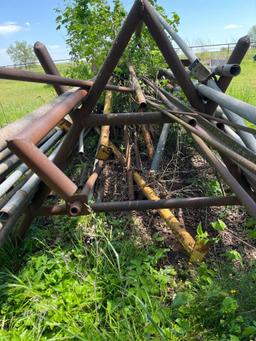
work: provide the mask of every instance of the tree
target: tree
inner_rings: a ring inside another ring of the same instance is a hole
[[[248,33],[249,36],[251,41],[255,47],[256,45],[256,25],[255,25],[253,26],[252,26]]]
[[[14,45],[10,45],[7,51],[8,54],[15,66],[20,64],[25,65],[25,69],[26,68],[28,67],[30,63],[32,63],[36,61],[36,57],[34,54],[32,46],[25,41],[16,41]]]
[[[111,47],[112,43],[120,28],[127,14],[123,4],[120,0],[113,0],[111,7],[109,0],[73,0],[72,2],[66,1],[63,9],[56,9],[58,15],[56,19],[57,23],[57,29],[65,27],[67,34],[66,41],[70,48],[70,54],[75,63],[76,67],[72,76],[78,76],[86,78],[93,76],[97,73]],[[158,68],[166,64],[154,41],[145,26],[139,36],[134,35],[127,48],[115,72],[121,75],[125,72],[127,61],[132,62],[136,65],[137,69],[141,74],[146,73],[151,74],[156,70],[155,65]],[[175,28],[180,18],[174,13],[172,18],[168,19],[165,14],[163,8],[157,6],[157,8]],[[151,2],[156,6],[156,1]],[[141,66],[139,71],[138,66]]]

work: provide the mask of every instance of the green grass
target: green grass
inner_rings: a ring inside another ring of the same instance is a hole
[[[56,94],[52,86],[48,85],[14,81],[4,80],[0,80],[0,127],[12,122],[22,117],[27,114],[46,103],[52,99],[56,96]],[[63,76],[65,74],[68,67],[68,64],[59,64],[58,68]],[[39,72],[43,72],[41,66],[34,66],[31,71]]]
[[[245,59],[241,65],[241,74],[233,79],[232,83],[228,90],[228,94],[235,97],[240,99],[246,102],[256,106],[256,62],[252,60],[252,51],[246,59]],[[253,54],[256,54],[256,50],[255,53]]]
[[[140,245],[131,231],[131,223],[127,219],[118,219],[102,214],[96,216],[92,214],[86,217],[71,220],[66,217],[51,219],[42,228],[40,219],[31,229],[28,237],[17,250],[10,244],[1,250],[0,295],[0,340],[7,340],[123,340],[248,340],[256,333],[256,304],[255,291],[256,267],[236,267],[226,259],[210,265],[202,264],[198,267],[171,264],[172,251],[163,244],[163,239],[159,234],[154,236],[154,243],[149,245]]]

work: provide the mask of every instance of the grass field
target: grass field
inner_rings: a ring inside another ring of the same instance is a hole
[[[56,94],[52,86],[48,85],[14,81],[4,80],[0,80],[0,127],[5,125],[15,120],[20,118],[46,103],[52,99],[56,96]],[[63,76],[65,74],[66,70],[69,66],[66,64],[60,64],[58,67]],[[31,69],[31,71],[42,72],[41,67],[36,66]]]

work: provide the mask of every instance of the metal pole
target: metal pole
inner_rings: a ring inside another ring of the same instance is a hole
[[[38,83],[48,84],[53,85],[57,84],[58,85],[66,85],[76,87],[80,87],[84,89],[88,90],[94,85],[94,81],[86,80],[87,81],[58,76],[47,74],[41,74],[31,71],[21,70],[14,68],[0,68],[0,79],[4,79],[11,80],[31,82]],[[120,92],[134,92],[134,89],[125,87],[121,87],[113,85],[106,84],[103,89],[108,90]]]
[[[234,196],[227,197],[206,197],[184,198],[165,199],[155,200],[140,200],[132,201],[110,202],[94,203],[89,206],[95,212],[119,212],[140,211],[162,209],[194,208],[193,209],[212,207],[212,206],[217,207],[239,205],[241,205],[239,199]],[[66,204],[49,207],[51,206],[46,206],[41,208],[38,213],[39,216],[60,215],[67,215],[67,209]],[[81,214],[84,215],[83,211]]]
[[[167,123],[163,125],[163,127],[161,133],[156,149],[153,160],[151,166],[150,170],[151,172],[155,172],[158,170],[162,157],[164,151],[168,136],[171,124],[169,123]]]
[[[196,87],[201,94],[217,103],[221,106],[230,110],[242,117],[255,124],[256,124],[256,108],[253,106],[240,100],[234,98],[209,87],[203,84],[198,84]]]
[[[165,59],[167,63],[171,69],[174,75],[189,101],[192,106],[197,109],[201,111],[205,111],[205,107],[198,94],[193,84],[188,76],[171,43],[160,23],[157,15],[155,11],[147,0],[143,0],[144,8],[144,13],[143,17],[145,22],[148,27],[151,34],[155,40]]]
[[[0,198],[15,184],[28,169],[28,166],[25,164],[21,164],[7,179],[0,184]],[[45,152],[50,148],[60,139],[63,134],[64,133],[60,130],[59,130],[48,140],[40,147],[40,151],[44,153]]]
[[[46,74],[57,75],[55,76],[60,76],[60,74],[58,70],[49,53],[49,52],[44,44],[38,41],[34,45],[34,51],[36,55]],[[60,95],[67,91],[68,87],[56,84],[55,83],[54,87],[57,94]]]

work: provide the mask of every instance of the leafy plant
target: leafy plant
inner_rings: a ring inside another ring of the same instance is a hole
[[[70,54],[75,63],[75,67],[73,71],[81,76],[88,77],[94,76],[98,72],[100,67],[105,59],[114,39],[119,31],[126,15],[123,3],[119,0],[114,0],[112,7],[109,1],[93,0],[75,0],[71,2],[65,1],[64,9],[57,9],[57,29],[65,28],[67,32],[67,37],[66,41],[70,48]],[[141,74],[147,73],[148,75],[158,70],[161,66],[165,66],[165,62],[154,41],[148,31],[143,24],[142,34],[133,36],[118,67],[115,72],[121,77],[127,72],[126,64],[128,61],[135,64]],[[166,18],[169,23],[176,29],[179,19],[177,14],[173,12],[171,20],[166,16],[163,8],[157,5],[155,1],[151,1]]]
[[[225,222],[220,219],[215,220],[217,221],[211,223],[211,227],[212,226],[214,230],[219,231],[224,231],[226,227],[226,226]]]
[[[197,241],[201,241],[205,242],[206,245],[209,241],[208,234],[208,232],[203,230],[203,227],[201,222],[200,222],[197,228],[196,239]]]

